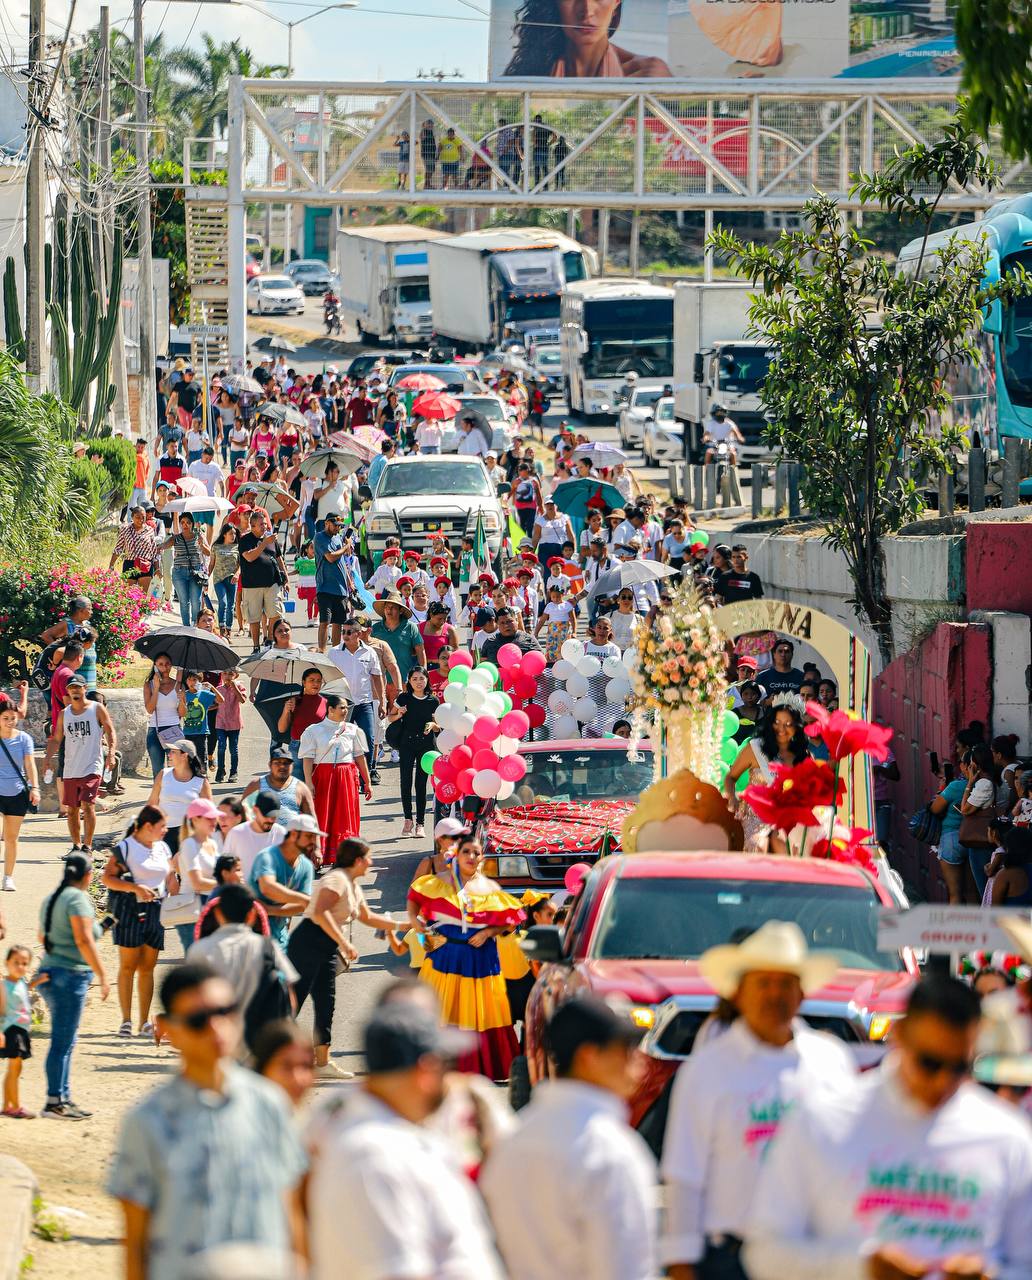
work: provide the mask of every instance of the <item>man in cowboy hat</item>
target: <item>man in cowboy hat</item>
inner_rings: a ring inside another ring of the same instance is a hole
[[[373,607],[380,619],[372,629],[372,635],[388,644],[397,662],[402,681],[406,681],[413,666],[426,666],[425,649],[419,631],[411,619],[411,610],[398,593],[393,592],[386,597],[375,601]]]
[[[969,1080],[976,1056],[981,1014],[979,997],[965,982],[934,974],[912,988],[904,1017],[893,1025],[891,1053],[879,1068],[858,1078],[847,1091],[828,1090],[800,1098],[771,1147],[757,1185],[747,1228],[745,1263],[751,1280],[855,1277],[859,1280],[988,1280],[1023,1280],[1032,1274],[1032,1132],[1014,1108]]]
[[[754,1190],[765,1151],[783,1116],[800,1096],[853,1075],[853,1061],[839,1041],[811,1030],[796,1017],[804,996],[828,984],[839,966],[833,953],[809,954],[801,929],[795,924],[770,920],[739,942],[710,948],[699,959],[699,971],[722,999],[732,1025],[720,1033],[721,1018],[714,1019],[697,1039],[695,1050],[679,1071],[672,1090],[662,1164],[666,1188],[666,1215],[661,1240],[661,1256],[674,1280],[746,1280],[739,1259]]]

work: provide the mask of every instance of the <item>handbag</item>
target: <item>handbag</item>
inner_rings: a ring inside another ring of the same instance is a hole
[[[109,889],[107,907],[107,911],[119,923],[128,910],[137,910],[137,899],[132,892],[112,890]],[[135,883],[130,869],[124,855],[125,842],[120,842],[112,848],[112,854],[120,868],[119,878],[129,884]]]
[[[991,804],[973,814],[963,815],[958,833],[958,840],[962,845],[975,848],[989,848],[993,843],[989,836],[989,827],[994,824],[998,815],[996,804]]]
[[[156,731],[160,745],[166,750],[172,747],[184,737],[181,725],[172,726],[158,727]]]
[[[25,775],[15,761],[3,738],[0,736],[0,745],[8,761],[18,777],[24,791],[27,795],[31,794],[31,788]],[[34,813],[38,812],[38,805],[34,805],[30,802],[28,806],[29,811]]]
[[[193,924],[199,919],[201,909],[200,896],[194,892],[170,894],[161,899],[160,920],[163,927],[169,927]]]
[[[912,814],[908,824],[908,829],[912,838],[921,843],[932,845],[937,844],[941,838],[942,824],[941,816],[933,813],[930,804]]]
[[[388,746],[394,751],[399,751],[401,746],[403,735],[403,716],[389,723],[385,730],[384,739]]]

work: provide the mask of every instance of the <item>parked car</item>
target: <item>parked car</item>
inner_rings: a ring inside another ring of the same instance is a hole
[[[620,851],[622,822],[653,778],[652,750],[647,744],[635,751],[635,759],[628,759],[628,743],[621,738],[534,741],[520,746],[528,771],[507,807],[497,809],[489,816],[482,834],[486,857],[485,872],[510,890],[527,887],[552,888],[561,886],[568,868],[575,862],[595,863],[605,848],[608,853]],[[557,821],[556,805],[564,806]]]
[[[657,1153],[661,1150],[670,1090],[678,1065],[689,1055],[699,1028],[716,1003],[716,995],[700,975],[697,961],[703,952],[771,919],[796,921],[813,951],[833,951],[841,966],[833,981],[804,1000],[801,1015],[814,1027],[848,1042],[862,1066],[877,1059],[894,1020],[901,1016],[919,970],[912,951],[880,952],[877,946],[878,909],[898,905],[889,890],[859,867],[822,860],[737,853],[639,853],[604,858],[593,867],[565,930],[541,926],[528,932],[534,958],[544,962],[528,1001],[525,1028],[526,1056],[514,1062],[510,1087],[513,1105],[524,1104],[533,1085],[554,1073],[541,1039],[544,1026],[555,1009],[578,991],[629,1001],[633,1019],[646,1031],[642,1046],[648,1065],[631,1104],[632,1121]]]
[[[657,401],[652,412],[645,420],[642,446],[645,464],[651,466],[684,460],[683,424],[674,417],[674,397],[664,397]]]
[[[658,401],[662,398],[663,385],[658,383],[637,384],[620,410],[618,421],[619,438],[621,447],[641,446],[643,442],[646,420],[653,413]]]
[[[360,378],[366,378],[372,373],[378,361],[382,361],[386,367],[409,364],[413,358],[413,351],[409,349],[404,351],[391,351],[359,354],[352,359],[345,372],[347,377],[353,381]]]
[[[292,279],[303,291],[306,295],[322,295],[330,289],[340,291],[340,278],[328,268],[327,264],[317,259],[300,259],[290,262],[284,269],[284,273]]]
[[[304,313],[304,293],[287,275],[269,275],[258,275],[247,284],[247,313],[268,314],[295,314],[299,315]]]

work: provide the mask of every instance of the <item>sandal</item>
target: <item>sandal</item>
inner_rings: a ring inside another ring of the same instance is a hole
[[[36,1114],[28,1111],[21,1107],[14,1109],[5,1108],[1,1113],[4,1118],[21,1119],[29,1119],[36,1118]]]

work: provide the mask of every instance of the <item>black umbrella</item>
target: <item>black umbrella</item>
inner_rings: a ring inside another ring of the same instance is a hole
[[[194,627],[179,625],[149,632],[134,643],[134,648],[145,657],[153,659],[162,654],[166,654],[174,666],[182,670],[221,671],[236,668],[239,662],[239,656],[230,644],[211,632]]]
[[[484,414],[478,410],[472,409],[463,409],[458,416],[460,422],[469,422],[473,429],[480,433],[484,442],[485,450],[489,451],[492,449],[493,431],[491,424]]]

